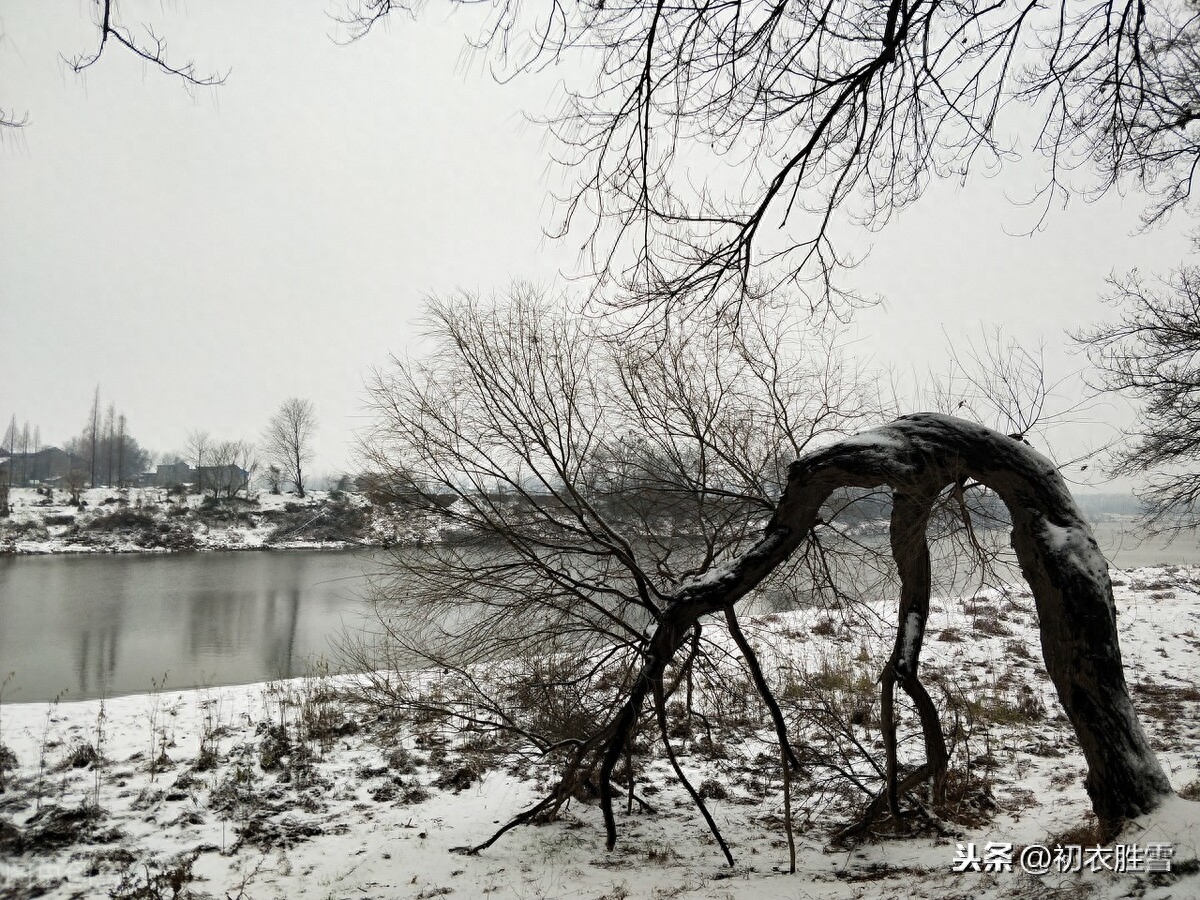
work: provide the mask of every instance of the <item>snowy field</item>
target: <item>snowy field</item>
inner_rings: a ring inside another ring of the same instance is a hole
[[[546,761],[522,753],[488,754],[481,734],[466,734],[414,717],[382,715],[344,697],[351,676],[320,676],[281,682],[73,703],[0,705],[0,742],[12,751],[0,800],[0,897],[427,898],[439,897],[568,898],[1036,898],[1200,898],[1200,803],[1179,798],[1126,827],[1109,854],[1091,848],[1083,762],[1041,665],[1032,599],[1017,589],[934,604],[924,664],[927,681],[957,684],[974,716],[968,758],[977,774],[961,818],[902,837],[877,836],[848,847],[831,844],[831,835],[863,798],[846,805],[834,794],[795,811],[798,872],[788,875],[780,783],[760,754],[773,752],[769,722],[751,716],[742,732],[724,734],[721,753],[700,753],[696,735],[681,735],[677,748],[690,778],[708,786],[708,802],[737,860],[730,869],[664,760],[651,755],[638,783],[655,810],[618,811],[618,847],[607,852],[598,807],[575,800],[554,823],[517,828],[474,857],[450,850],[482,841],[541,794],[551,776]],[[1113,573],[1127,675],[1140,716],[1177,792],[1200,797],[1200,568],[1162,567]],[[831,696],[872,690],[878,652],[890,650],[890,639],[819,610],[768,615],[744,624],[770,664],[795,666]],[[1092,863],[1070,873],[953,872],[958,846],[1057,844],[1079,844]],[[1115,854],[1156,844],[1172,845],[1171,872],[1113,872]],[[879,730],[868,716],[849,730],[870,747]]]

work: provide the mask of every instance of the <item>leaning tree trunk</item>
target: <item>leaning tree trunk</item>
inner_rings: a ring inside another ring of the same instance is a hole
[[[1011,512],[1013,548],[1034,596],[1040,622],[1043,657],[1062,704],[1077,734],[1088,768],[1086,787],[1097,815],[1107,825],[1151,811],[1172,789],[1139,723],[1126,685],[1117,635],[1113,595],[1106,562],[1054,464],[1023,442],[975,424],[940,414],[924,413],[904,417],[805,456],[791,466],[787,486],[760,542],[736,560],[685,585],[664,610],[645,647],[642,667],[628,698],[609,723],[577,750],[576,769],[589,757],[599,762],[599,789],[610,849],[616,838],[610,778],[646,701],[695,623],[702,617],[728,608],[750,592],[800,545],[817,523],[824,502],[835,488],[889,486],[897,497],[892,522],[894,551],[903,583],[901,631],[886,675],[887,696],[897,680],[922,710],[924,690],[915,674],[928,604],[928,556],[924,533],[931,503],[944,488],[973,479],[996,492]],[[923,771],[936,779],[945,762],[940,730],[934,736],[923,712],[927,759]],[[570,785],[563,785],[552,795],[500,831],[562,802]],[[895,803],[895,763],[889,759],[889,785],[884,802]]]

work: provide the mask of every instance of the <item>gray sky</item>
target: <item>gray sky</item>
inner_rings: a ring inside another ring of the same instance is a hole
[[[468,19],[432,5],[416,22],[402,18],[350,47],[333,43],[334,25],[319,2],[122,3],[125,22],[150,21],[168,40],[172,62],[194,58],[199,69],[232,70],[224,87],[188,91],[114,47],[81,78],[58,58],[94,48],[89,5],[9,0],[0,16],[0,108],[30,115],[28,128],[0,136],[0,335],[0,414],[40,424],[44,442],[59,443],[82,428],[95,384],[128,415],[132,432],[157,452],[182,449],[188,430],[203,427],[219,438],[255,438],[281,400],[293,394],[312,399],[320,418],[317,471],[346,466],[350,433],[362,420],[362,380],[369,367],[415,346],[420,298],[460,286],[486,290],[518,278],[546,281],[575,263],[577,247],[546,242],[540,228],[551,223],[545,138],[520,112],[545,112],[559,78],[555,71],[502,86],[460,63]],[[1164,271],[1185,257],[1184,224],[1133,237],[1140,205],[1135,196],[1053,210],[1042,233],[1021,238],[1037,215],[1009,202],[1028,195],[1029,167],[960,187],[943,183],[861,247],[872,252],[854,276],[857,286],[887,303],[857,319],[853,347],[864,359],[905,370],[944,367],[945,331],[955,340],[998,322],[1024,343],[1046,342],[1050,373],[1063,374],[1082,362],[1064,351],[1063,331],[1111,313],[1096,299],[1107,273],[1135,267]],[[1108,439],[1099,426],[1064,437],[1072,448]],[[1108,409],[1101,417],[1122,422],[1127,412]]]

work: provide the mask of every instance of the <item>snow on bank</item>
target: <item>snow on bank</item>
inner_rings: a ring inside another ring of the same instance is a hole
[[[370,512],[362,495],[351,493],[333,495],[324,491],[310,491],[302,501],[292,494],[257,493],[252,500],[236,498],[215,504],[198,495],[178,497],[161,488],[94,488],[81,492],[82,507],[69,504],[67,494],[57,489],[47,497],[28,487],[11,491],[11,516],[0,520],[0,553],[29,554],[81,553],[134,553],[202,550],[335,549],[372,541]]]
[[[951,834],[892,839],[834,851],[820,810],[799,810],[797,875],[782,874],[787,856],[779,825],[779,783],[755,776],[758,736],[726,743],[728,758],[713,765],[684,752],[685,767],[730,786],[728,798],[709,800],[738,861],[728,870],[701,821],[661,760],[652,761],[645,776],[658,814],[619,815],[618,849],[607,853],[597,807],[576,801],[555,824],[517,829],[477,856],[452,855],[450,848],[479,842],[537,797],[549,773],[537,762],[479,772],[456,735],[389,721],[336,698],[349,675],[63,704],[7,704],[0,707],[0,742],[13,749],[18,765],[0,798],[0,897],[170,897],[172,878],[197,897],[509,898],[807,898],[1120,897],[1200,897],[1196,865],[1200,804],[1177,799],[1128,826],[1118,842],[1174,844],[1174,877],[1104,871],[1043,875],[951,871],[959,844],[1046,843],[1083,823],[1089,805],[1082,788],[1083,763],[1037,658],[1036,611],[1019,589],[934,604],[923,665],[929,679],[944,674],[983,709],[997,703],[977,764],[987,772],[996,808],[990,817]],[[1177,790],[1200,780],[1200,693],[1196,662],[1200,647],[1200,569],[1161,567],[1114,574],[1124,657],[1138,712]],[[770,643],[827,682],[849,677],[867,642],[889,648],[890,638],[847,628],[833,613],[815,610],[766,616],[744,624],[759,646]],[[1002,715],[1022,706],[1038,712],[1009,723]],[[104,816],[89,821],[78,812],[98,802]],[[886,623],[895,606],[880,602],[876,614]],[[878,732],[862,727],[856,732],[868,744]]]

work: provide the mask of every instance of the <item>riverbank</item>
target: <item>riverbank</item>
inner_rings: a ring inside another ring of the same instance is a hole
[[[71,504],[66,494],[57,490],[46,496],[31,488],[18,488],[11,491],[11,516],[0,520],[0,554],[115,553],[153,553],[200,550],[338,549],[381,544],[385,538],[377,533],[372,507],[360,493],[311,491],[303,500],[291,494],[258,493],[252,498],[215,499],[193,495],[179,497],[162,488],[92,489],[82,492],[80,506]]]
[[[963,814],[901,837],[878,835],[853,847],[831,847],[831,834],[864,800],[832,783],[795,810],[798,873],[787,876],[780,785],[768,763],[773,745],[769,720],[757,710],[705,731],[672,731],[680,764],[700,787],[737,860],[728,867],[661,753],[647,743],[637,785],[653,808],[620,809],[618,847],[607,852],[597,805],[574,799],[554,823],[518,828],[475,857],[451,854],[451,848],[481,842],[544,791],[551,773],[545,756],[495,741],[488,732],[452,730],[412,709],[363,705],[361,676],[322,676],[193,691],[162,691],[104,701],[0,705],[0,742],[12,750],[0,807],[0,897],[193,897],[432,898],[436,897],[599,898],[861,898],[1129,897],[1200,897],[1200,804],[1179,799],[1130,824],[1113,845],[1096,845],[1082,782],[1084,763],[1040,662],[1035,611],[1027,594],[1015,588],[936,603],[923,662],[926,683],[946,686],[960,698],[971,791],[963,793]],[[1113,572],[1127,677],[1146,731],[1175,788],[1194,798],[1200,791],[1200,569],[1169,566]],[[816,609],[745,618],[743,628],[774,666],[795,668],[806,690],[784,710],[827,701],[840,708],[874,694],[877,658],[891,643],[852,617]],[[952,871],[959,845],[1056,844],[1098,850],[1081,872]],[[1116,845],[1146,847],[1170,844],[1172,873],[1115,872]],[[854,721],[851,736],[866,748],[878,741],[877,719]],[[803,745],[818,759],[833,746],[806,734]],[[866,618],[889,622],[891,604],[881,602]],[[429,697],[446,688],[437,678],[421,677]]]

